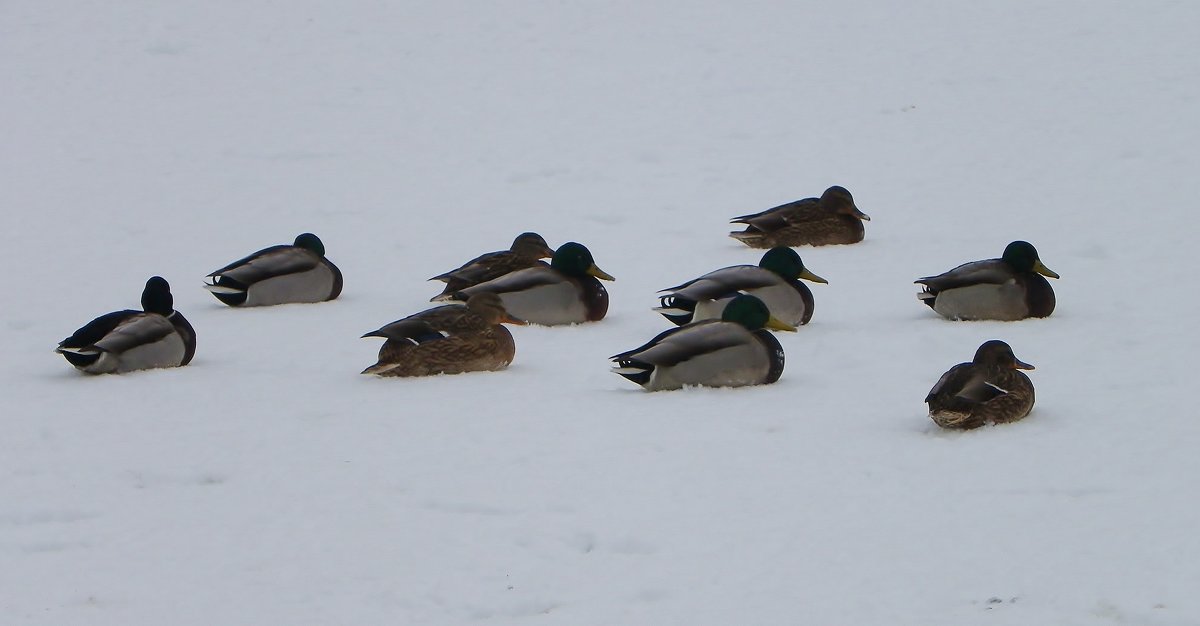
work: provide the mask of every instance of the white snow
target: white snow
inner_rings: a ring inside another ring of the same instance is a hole
[[[1197,344],[1195,253],[1200,133],[1200,5],[1188,2],[625,2],[132,1],[100,3],[11,0],[0,5],[0,201],[7,284],[0,327],[3,434],[0,438],[0,624],[557,624],[1195,625],[1200,622],[1200,507],[1196,507],[1200,421],[1186,404]],[[608,356],[639,345],[668,325],[650,310],[657,290],[762,255],[727,237],[728,219],[820,192],[844,184],[872,219],[862,245],[799,250],[807,266],[823,277],[812,324],[780,337],[789,361],[774,386],[649,394],[608,371]],[[441,285],[424,280],[528,231],[587,244],[614,282],[609,318],[573,328],[515,328],[517,359],[507,372],[402,380],[360,377],[379,345],[358,335],[426,307]],[[96,314],[135,306],[146,277],[164,275],[200,340],[192,366],[119,376],[83,377],[51,349]],[[1011,239],[1029,239],[1057,273],[1058,308],[1050,319],[1005,323],[943,321],[915,299],[914,279],[1000,253]],[[304,231],[317,232],[346,277],[345,294],[333,303],[233,310],[201,289],[206,272]],[[920,401],[942,373],[992,337],[1010,342],[1019,358],[1036,365],[1037,407],[1024,422],[966,432],[940,432]]]

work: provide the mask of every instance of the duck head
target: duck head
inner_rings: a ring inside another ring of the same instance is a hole
[[[296,237],[293,245],[296,247],[307,249],[321,256],[325,256],[325,249],[321,240],[315,234],[309,233],[302,233]]]
[[[559,247],[552,256],[551,266],[557,270],[569,276],[576,277],[590,276],[604,280],[614,281],[614,278],[597,267],[589,250],[581,244],[574,242],[568,242]]]
[[[173,311],[173,299],[168,282],[160,276],[152,276],[147,282],[141,296],[141,304],[144,311],[169,316]]]
[[[766,269],[788,280],[804,279],[812,282],[828,284],[827,280],[813,273],[807,269],[796,251],[789,247],[774,247],[767,251],[759,262],[759,267]]]
[[[1006,247],[1001,259],[1016,270],[1022,272],[1035,272],[1044,276],[1056,279],[1060,278],[1059,274],[1049,269],[1042,263],[1034,246],[1028,242],[1018,240],[1010,243]]]
[[[749,330],[754,331],[763,328],[792,332],[796,331],[796,327],[779,320],[772,315],[764,302],[755,296],[743,294],[732,299],[725,307],[722,313],[722,321],[740,324]]]
[[[526,232],[517,236],[510,247],[510,251],[522,257],[539,259],[544,258],[551,258],[554,253],[554,249],[550,248],[542,236],[533,232]]]
[[[819,203],[822,208],[831,213],[848,215],[864,221],[870,221],[870,217],[858,209],[850,192],[842,186],[830,186],[822,195],[819,200]]]
[[[974,355],[973,364],[995,369],[1017,369],[1034,370],[1034,366],[1017,359],[1010,346],[1006,342],[999,340],[989,340],[982,344]]]

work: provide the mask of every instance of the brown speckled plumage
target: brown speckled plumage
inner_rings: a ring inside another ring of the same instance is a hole
[[[506,275],[515,271],[544,264],[540,259],[552,257],[553,251],[538,233],[526,232],[518,236],[513,242],[509,250],[483,254],[455,269],[429,279],[443,281],[446,285],[442,292],[433,299]]]
[[[1034,404],[1035,396],[1032,381],[1018,369],[1033,369],[1033,366],[1022,362],[1016,358],[1010,346],[1002,341],[991,339],[980,346],[971,362],[956,365],[944,374],[926,397],[930,416],[940,427],[955,429],[972,429],[991,423],[1006,423],[1020,420],[1029,414]]]
[[[862,221],[871,219],[857,208],[849,191],[838,185],[827,189],[820,198],[808,198],[781,205],[756,214],[742,216],[731,219],[731,223],[742,223],[747,225],[746,230],[730,232],[730,236],[753,248],[770,248],[780,246],[851,244],[863,241],[865,232]]]
[[[377,363],[362,372],[388,377],[402,377],[460,373],[474,371],[493,371],[503,369],[515,358],[515,343],[511,334],[501,323],[523,323],[507,315],[499,298],[492,293],[473,295],[465,305],[451,305],[436,307],[394,322],[363,336],[368,337],[382,337],[387,339],[379,351]]]

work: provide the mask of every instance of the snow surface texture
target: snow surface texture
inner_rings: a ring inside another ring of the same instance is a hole
[[[4,435],[0,439],[0,624],[635,624],[1192,625],[1200,623],[1200,509],[1196,505],[1200,421],[1183,402],[1195,370],[1195,252],[1200,90],[1200,4],[1188,2],[774,2],[436,3],[227,1],[82,3],[12,0],[0,6],[2,244],[8,275],[2,322]],[[846,185],[872,219],[862,245],[799,250],[807,265],[832,283],[815,286],[816,318],[796,335],[780,335],[789,362],[773,387],[649,394],[608,372],[607,356],[638,345],[669,325],[651,311],[656,290],[761,255],[728,238],[728,218],[819,193],[830,184]],[[507,372],[405,380],[359,377],[379,346],[359,334],[424,308],[441,284],[423,281],[479,253],[503,248],[522,230],[586,243],[615,282],[608,320],[572,328],[515,328],[517,359]],[[50,350],[94,315],[133,306],[150,274],[166,276],[200,339],[191,367],[118,376],[82,377]],[[1031,240],[1054,271],[1059,307],[1051,318],[1013,323],[947,323],[917,301],[912,280],[998,253],[1016,238]],[[200,287],[207,271],[307,230],[318,233],[347,278],[343,298],[331,303],[246,310],[224,308]],[[939,376],[993,337],[1033,364],[1039,403],[1025,422],[967,432],[938,431],[920,401]]]

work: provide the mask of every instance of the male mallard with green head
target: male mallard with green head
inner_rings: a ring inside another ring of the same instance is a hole
[[[263,249],[211,273],[205,288],[221,301],[230,306],[264,306],[291,303],[312,303],[335,299],[340,295],[343,284],[342,274],[336,266],[326,258],[324,245],[318,237],[311,233],[303,233],[297,237],[292,245],[278,245]]]
[[[757,266],[747,265],[730,266],[711,272],[691,281],[662,291],[669,293],[660,297],[660,306],[654,309],[675,324],[680,325],[695,321],[721,318],[723,308],[739,294],[751,294],[765,303],[774,317],[792,326],[806,325],[813,315],[814,301],[811,291],[800,279],[821,283],[829,282],[807,269],[798,254],[789,247],[776,247],[766,252]]]
[[[173,309],[173,298],[166,280],[155,275],[147,281],[141,297],[142,311],[126,310],[109,313],[93,320],[59,343],[56,350],[79,370],[91,374],[120,373],[144,369],[186,366],[193,358],[196,347],[196,335],[194,329],[182,314]]]
[[[361,373],[389,377],[403,377],[461,373],[473,371],[496,371],[506,368],[515,356],[515,343],[511,334],[501,323],[525,324],[507,313],[499,297],[491,293],[482,293],[471,296],[466,303],[440,306],[410,316],[363,335],[363,337],[381,337],[387,339],[379,351],[377,362]]]
[[[770,248],[780,246],[850,244],[862,241],[865,233],[863,221],[869,221],[870,217],[858,209],[850,192],[841,186],[831,186],[818,198],[806,198],[775,207],[759,213],[732,218],[731,223],[742,223],[748,225],[744,231],[731,232],[730,236],[753,248]]]
[[[550,326],[601,320],[607,312],[609,299],[607,291],[597,278],[611,281],[615,279],[597,267],[589,250],[581,244],[569,241],[556,250],[549,265],[541,265],[516,271],[453,293],[435,297],[434,301],[465,300],[478,293],[489,292],[497,294],[510,314],[531,323]]]
[[[971,363],[958,364],[945,373],[931,390],[924,401],[928,404],[930,417],[942,428],[971,429],[990,423],[1005,423],[1020,420],[1029,414],[1034,404],[1034,388],[1029,378],[1018,369],[1034,370],[1033,366],[1017,359],[1009,345],[1003,341],[991,340],[980,345]]]
[[[994,320],[1009,321],[1035,317],[1047,317],[1053,312],[1056,302],[1053,289],[1043,276],[1058,279],[1059,275],[1049,269],[1042,263],[1034,246],[1024,241],[1014,241],[1006,247],[1001,258],[966,263],[942,274],[918,279],[916,283],[926,287],[917,297],[945,318],[959,320]]]
[[[716,387],[734,387],[775,383],[784,369],[784,353],[780,344],[767,329],[794,331],[795,327],[773,317],[767,306],[755,296],[741,294],[726,305],[721,318],[701,321],[668,330],[644,345],[611,357],[616,364],[612,371],[650,391],[679,389],[686,385],[698,385]]]
[[[446,286],[440,296],[449,294],[471,286],[497,278],[514,271],[541,265],[540,259],[552,257],[554,253],[542,236],[533,232],[525,232],[516,237],[509,250],[483,254],[455,269],[429,279],[445,282]]]

